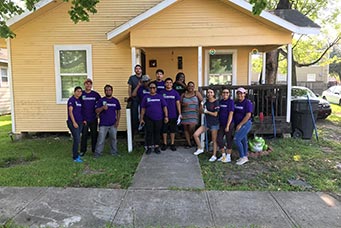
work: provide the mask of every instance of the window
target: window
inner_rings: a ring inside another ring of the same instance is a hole
[[[235,75],[236,69],[236,51],[224,50],[219,50],[215,51],[215,50],[206,51],[206,75],[207,73],[206,80],[206,85],[231,85],[236,83]]]
[[[0,83],[0,87],[8,87],[8,72],[7,68],[1,68],[0,75],[1,73]]]
[[[54,49],[55,53],[55,63],[56,85],[56,91],[57,103],[63,104],[66,103],[69,97],[72,96],[74,88],[77,86],[83,86],[83,83],[86,78],[92,78],[91,45],[56,45]]]
[[[316,81],[316,74],[307,74],[307,80],[308,82],[312,82]]]

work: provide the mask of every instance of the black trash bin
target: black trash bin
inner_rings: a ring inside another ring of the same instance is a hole
[[[295,139],[296,138],[311,139],[313,134],[314,126],[311,113],[309,106],[308,100],[306,99],[296,99],[291,101],[291,112],[292,134]],[[317,120],[318,108],[319,101],[317,100],[310,100],[314,118],[314,122],[315,121]]]

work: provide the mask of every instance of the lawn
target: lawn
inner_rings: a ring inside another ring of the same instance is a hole
[[[208,162],[210,155],[200,156],[200,163],[205,184],[207,189],[212,190],[240,190],[283,191],[324,191],[328,192],[341,193],[341,146],[340,142],[341,138],[341,107],[337,105],[332,105],[333,114],[325,120],[317,120],[319,140],[318,142],[313,134],[313,140],[305,140],[289,138],[271,139],[266,140],[273,150],[269,155],[255,158],[250,158],[250,162],[241,167],[234,164],[213,163]],[[298,186],[289,185],[289,180],[298,182],[304,185]],[[237,152],[234,150],[234,159],[237,159]]]
[[[95,160],[92,157],[90,152],[83,157],[85,162],[80,164],[73,162],[71,154],[71,148],[72,142],[68,135],[61,135],[34,137],[13,142],[8,135],[11,129],[11,125],[10,116],[0,116],[0,146],[1,150],[0,157],[0,186],[38,186],[75,187],[92,187],[115,188],[127,188],[131,183],[133,175],[142,156],[143,150],[137,150],[132,153],[128,153],[125,144],[125,140],[118,145],[121,157],[117,157],[109,156],[108,147],[104,149],[104,156]]]

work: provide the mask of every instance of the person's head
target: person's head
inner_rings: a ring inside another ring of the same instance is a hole
[[[245,98],[247,92],[243,87],[239,87],[241,88],[238,88],[236,92],[237,96],[237,98],[239,101],[243,101]]]
[[[213,98],[214,98],[215,94],[215,92],[212,88],[208,88],[210,89],[207,89],[207,91],[206,95],[208,99]]]
[[[84,87],[86,91],[88,91],[92,89],[93,82],[92,81],[90,78],[87,78],[84,82]]]
[[[136,65],[135,66],[134,70],[136,75],[142,75],[142,66],[138,64]]]
[[[222,93],[222,98],[226,100],[227,99],[229,98],[230,94],[230,93],[229,89],[225,88],[223,88]]]
[[[157,81],[161,81],[164,75],[164,71],[161,69],[157,69],[156,72],[156,79]]]
[[[157,88],[157,86],[155,82],[153,81],[148,84],[148,85],[150,93],[150,94],[154,95],[152,94],[156,94]]]
[[[178,72],[180,73],[177,73],[176,77],[176,81],[180,81],[184,83],[185,83],[185,76],[183,72]]]
[[[78,99],[82,94],[82,88],[80,86],[76,86],[74,89],[74,96]]]
[[[141,79],[141,81],[144,87],[147,87],[149,82],[150,82],[150,77],[147,75],[143,75]]]
[[[172,78],[169,77],[165,79],[165,86],[167,90],[171,90],[173,86],[173,82]]]
[[[111,85],[108,84],[104,86],[104,92],[106,97],[110,98],[112,96],[113,88]]]
[[[191,81],[187,83],[187,91],[191,92],[195,90],[194,89],[195,85],[193,81]]]

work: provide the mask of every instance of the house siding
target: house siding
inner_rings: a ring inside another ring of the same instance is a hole
[[[239,11],[220,1],[208,1],[187,0],[178,2],[136,26],[131,32],[131,45],[137,47],[141,46],[146,47],[164,47],[197,46],[219,46],[227,44],[231,46],[250,45],[271,45],[291,43],[291,32],[278,27],[268,25],[263,23],[254,16]]]
[[[161,1],[137,1],[133,0],[117,1],[103,0],[97,5],[98,13],[91,16],[90,22],[81,22],[75,26],[67,13],[71,5],[64,3],[39,16],[23,23],[14,31],[17,35],[15,39],[11,40],[11,57],[14,92],[14,101],[16,132],[30,132],[67,131],[66,122],[67,114],[66,104],[56,104],[56,90],[54,58],[54,45],[92,44],[92,56],[94,87],[102,96],[104,84],[111,84],[114,88],[113,95],[120,100],[122,107],[122,116],[125,117],[125,104],[124,99],[127,95],[127,81],[131,71],[131,53],[130,44],[128,38],[116,45],[106,39],[106,33],[112,29],[133,18]],[[125,118],[121,118],[119,130],[126,130]]]

